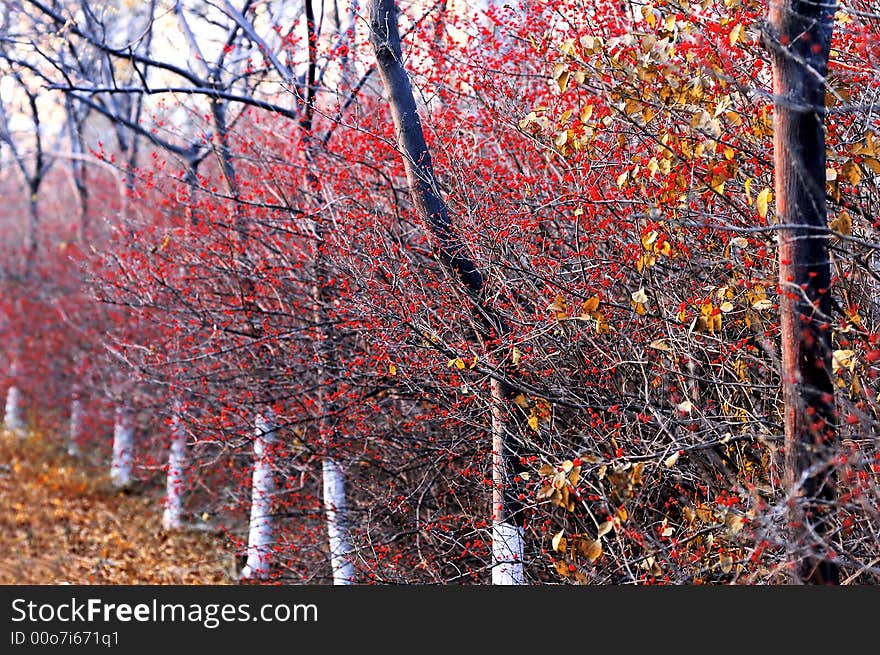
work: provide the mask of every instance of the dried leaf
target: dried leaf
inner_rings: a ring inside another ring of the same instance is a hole
[[[561,530],[553,536],[551,543],[553,550],[559,552],[564,552],[567,548],[567,541],[564,536],[564,530]]]
[[[769,204],[772,200],[772,192],[770,188],[764,188],[758,195],[756,201],[756,205],[758,213],[761,218],[766,218],[769,208]]]
[[[741,531],[746,520],[741,516],[730,511],[725,518],[725,525],[731,534],[735,534]]]
[[[594,312],[598,309],[600,302],[599,298],[597,296],[593,296],[583,302],[582,315],[584,317],[593,317]]]
[[[539,420],[537,416],[534,412],[528,417],[527,421],[529,426],[533,431],[538,432],[539,430]]]
[[[734,26],[729,35],[729,42],[732,47],[738,42],[743,40],[742,36],[743,34],[743,24],[738,24]]]
[[[586,544],[581,553],[591,562],[595,562],[603,553],[601,541],[597,540],[586,542]]]
[[[658,339],[649,343],[649,347],[655,349],[668,352],[672,352],[672,348],[662,339]]]
[[[839,215],[829,223],[829,228],[834,231],[846,236],[852,236],[852,220],[849,214],[845,211],[841,211]]]

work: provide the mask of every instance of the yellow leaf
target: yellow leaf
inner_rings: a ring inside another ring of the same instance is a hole
[[[560,552],[564,552],[566,550],[567,544],[566,540],[564,536],[564,530],[561,530],[553,536],[551,544],[554,551]]]
[[[741,516],[730,511],[725,518],[725,525],[731,534],[735,534],[741,531],[746,520]]]
[[[756,205],[758,213],[761,218],[766,218],[768,212],[769,204],[772,199],[772,192],[770,188],[764,188],[758,195],[756,201]]]
[[[521,359],[522,353],[517,347],[513,347],[512,352],[512,361],[514,365],[518,365]]]
[[[663,339],[658,339],[649,343],[649,347],[655,349],[663,351],[668,351],[666,352],[672,351],[672,348],[668,345],[666,343]]]
[[[629,175],[629,171],[625,171],[618,176],[616,183],[618,188],[622,188],[626,183]]]
[[[747,201],[749,205],[752,205],[753,201],[750,191],[753,180],[752,178],[748,178],[744,184],[744,188],[746,196]]]
[[[686,400],[676,405],[677,410],[682,413],[691,413],[693,410],[693,404],[688,400]]]
[[[839,215],[834,219],[833,219],[829,225],[830,229],[845,236],[850,236],[852,233],[852,220],[847,211],[841,211]]]
[[[702,503],[696,507],[696,516],[701,522],[705,523],[709,523],[714,521],[714,515],[712,509],[706,504]]]
[[[570,572],[567,563],[564,561],[560,560],[556,561],[554,565],[558,573],[564,577],[570,577]]]
[[[731,46],[734,46],[737,42],[742,40],[743,28],[743,24],[737,24],[731,31],[729,35],[729,42]]]
[[[397,370],[396,366],[392,363],[390,364],[389,365],[389,374],[393,376],[395,376],[397,372]]]
[[[854,186],[856,186],[860,183],[862,176],[859,166],[851,160],[844,166],[844,171],[848,182]]]
[[[600,540],[595,540],[588,543],[585,547],[583,551],[584,556],[591,562],[595,562],[602,554],[602,546]]]
[[[870,157],[863,160],[863,165],[867,167],[870,171],[876,175],[880,175],[880,160]]]
[[[680,456],[679,450],[675,452],[675,453],[665,459],[664,464],[667,468],[672,468],[677,462]]]
[[[613,521],[606,521],[599,525],[598,529],[597,538],[600,538],[609,533],[613,528]]]
[[[553,303],[551,303],[546,309],[556,312],[558,321],[567,318],[567,304],[564,298],[561,294],[557,294],[554,299]]]
[[[525,395],[520,392],[513,400],[514,404],[524,409],[529,409],[529,404]]]
[[[585,123],[589,120],[591,116],[593,111],[593,106],[590,104],[586,104],[583,108],[580,113],[579,119],[581,123]]]
[[[592,317],[592,315],[598,308],[600,301],[597,296],[593,296],[583,302],[582,316]]]
[[[567,88],[570,76],[568,71],[566,70],[560,74],[556,81],[557,81],[558,86],[560,93],[564,93]]]
[[[459,357],[449,360],[448,367],[454,367],[462,371],[466,366],[465,362]]]
[[[832,354],[832,371],[836,373],[843,369],[847,369],[853,372],[855,365],[855,352],[852,350],[835,350]]]
[[[539,420],[536,414],[533,412],[528,419],[528,425],[533,431],[538,432],[539,428]]]
[[[725,313],[728,313],[734,309],[734,305],[731,302],[728,301],[724,302],[720,305],[720,310]]]
[[[641,288],[631,294],[632,301],[635,303],[648,303],[648,298],[645,292],[644,288]]]
[[[693,525],[696,520],[696,515],[693,509],[689,506],[685,506],[682,510],[682,514],[685,519],[689,524]]]

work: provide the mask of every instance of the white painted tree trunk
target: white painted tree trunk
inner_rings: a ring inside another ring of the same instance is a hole
[[[80,440],[82,431],[83,413],[82,403],[78,396],[78,394],[75,390],[71,404],[69,432],[68,454],[71,456],[79,456],[80,452]]]
[[[352,550],[349,531],[345,490],[345,472],[338,460],[328,456],[323,459],[323,497],[326,515],[326,520],[332,572],[334,585],[349,585],[354,583],[355,579],[354,567],[350,557]]]
[[[506,423],[509,419],[505,410],[505,402],[500,382],[493,379],[490,384],[491,395],[492,469],[493,484],[492,505],[492,585],[525,585],[523,565],[524,549],[524,530],[509,520],[509,510],[505,496],[510,480],[505,454],[507,443]]]
[[[21,412],[21,394],[19,388],[14,384],[8,388],[7,392],[4,417],[4,425],[5,429],[23,436],[25,431],[24,428],[24,423]]]
[[[184,476],[186,460],[186,434],[180,418],[179,406],[175,405],[171,428],[171,441],[169,451],[168,468],[166,482],[166,491],[165,508],[163,513],[162,524],[166,530],[180,529],[182,525],[183,497]]]
[[[130,486],[132,482],[132,476],[134,445],[134,417],[130,408],[124,405],[117,405],[115,415],[113,449],[110,474],[111,482],[118,488],[125,488]]]
[[[251,508],[246,566],[241,571],[241,579],[265,579],[269,577],[271,565],[271,548],[274,536],[274,518],[272,512],[272,496],[275,488],[269,451],[276,438],[274,417],[269,409],[265,415],[256,417],[255,428],[254,452],[255,457],[252,486]]]
[[[25,432],[25,427],[22,415],[21,400],[21,394],[17,384],[17,378],[19,371],[18,359],[16,355],[12,360],[10,368],[10,374],[13,380],[11,385],[8,389],[6,399],[4,411],[4,428],[9,431],[18,434],[23,437]]]
[[[524,538],[524,529],[510,523],[504,522],[493,522],[492,537],[492,550],[493,556],[492,585],[525,585],[522,562],[524,550],[523,542]]]

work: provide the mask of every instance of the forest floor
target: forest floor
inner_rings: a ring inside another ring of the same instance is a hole
[[[77,464],[75,460],[37,436],[22,439],[4,432],[0,437],[0,584],[215,584],[230,583],[231,556],[227,555],[220,537],[204,532],[166,532],[161,527],[161,498],[154,494],[125,493],[114,490],[107,479]]]

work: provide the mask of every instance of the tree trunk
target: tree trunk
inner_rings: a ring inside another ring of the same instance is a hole
[[[128,488],[132,482],[132,476],[134,445],[134,414],[126,402],[116,406],[116,410],[114,426],[114,435],[110,475],[111,481],[116,488]]]
[[[267,409],[264,415],[258,416],[255,422],[255,431],[254,450],[255,458],[252,482],[251,510],[246,564],[241,573],[241,579],[267,579],[271,571],[271,554],[274,535],[274,518],[272,510],[272,498],[275,488],[272,469],[271,449],[276,439],[274,416],[271,410]]]
[[[24,435],[24,423],[21,414],[21,396],[20,391],[16,385],[13,385],[8,388],[5,406],[4,425],[6,430],[20,435]]]
[[[334,585],[349,585],[354,583],[355,579],[354,567],[350,557],[352,550],[348,526],[345,486],[345,472],[339,461],[328,455],[322,459],[323,479],[323,499],[325,508],[331,564]]]
[[[17,358],[13,358],[10,372],[13,381],[7,391],[4,416],[4,428],[8,431],[12,432],[20,436],[24,436],[25,430],[24,422],[21,411],[21,394],[18,385],[18,381],[19,367]]]
[[[413,202],[420,217],[430,231],[438,257],[442,263],[461,283],[472,302],[475,316],[490,339],[508,333],[508,328],[497,312],[485,304],[483,274],[470,259],[464,246],[454,230],[448,207],[441,196],[410,83],[403,65],[396,4],[391,0],[372,0],[370,7],[371,40],[375,53],[379,72],[388,95],[391,111],[397,134],[398,146],[405,168]],[[492,477],[493,481],[492,520],[493,584],[523,584],[523,532],[520,526],[522,507],[518,499],[512,479],[518,460],[514,449],[510,426],[516,410],[511,401],[515,394],[509,386],[497,380],[492,380]]]
[[[771,0],[766,44],[771,53],[773,66],[775,187],[779,230],[781,339],[785,437],[785,485],[790,498],[789,553],[794,581],[818,584],[837,584],[839,574],[828,554],[831,548],[828,542],[836,493],[832,455],[836,439],[836,414],[833,394],[830,301],[831,267],[829,257],[825,189],[825,83],[836,2],[816,3],[809,0]]]
[[[491,382],[492,450],[492,477],[493,483],[492,506],[492,548],[493,556],[492,585],[525,585],[523,566],[524,548],[524,530],[510,510],[519,509],[519,503],[513,505],[507,497],[513,487],[513,470],[510,464],[513,454],[510,450],[511,437],[506,433],[511,419],[507,416],[508,399],[502,384],[494,378]]]
[[[182,528],[183,489],[186,460],[186,433],[183,427],[180,415],[180,403],[175,403],[173,408],[167,477],[166,478],[166,492],[165,507],[162,520],[163,527],[167,530],[174,530]]]
[[[80,442],[83,424],[83,410],[80,395],[79,386],[75,383],[70,407],[69,435],[68,454],[73,457],[79,456],[80,452]]]

